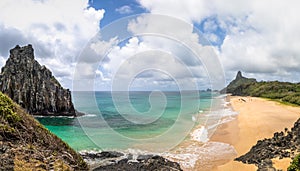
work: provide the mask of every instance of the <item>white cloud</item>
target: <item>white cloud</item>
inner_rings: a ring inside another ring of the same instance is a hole
[[[35,51],[37,60],[42,64],[45,65],[53,71],[54,75],[64,79],[70,80],[73,72],[74,64],[76,62],[76,58],[89,39],[93,37],[99,30],[99,24],[101,19],[103,18],[104,10],[95,10],[94,8],[88,7],[88,0],[76,0],[72,1],[64,0],[49,0],[45,1],[27,0],[21,0],[16,3],[16,2],[8,0],[1,0],[0,5],[1,10],[0,13],[0,33],[4,30],[7,32],[17,32],[20,37],[20,41],[16,38],[12,40],[10,39],[1,39],[3,44],[9,45],[10,47],[0,45],[0,50],[8,52],[9,48],[13,48],[17,44],[23,45],[32,44]],[[72,85],[66,84],[65,86],[69,88]]]
[[[204,30],[208,39],[212,41],[221,42],[212,33],[216,28],[216,23],[226,34],[224,41],[220,46],[220,55],[223,66],[224,65],[226,73],[231,80],[232,73],[238,70],[243,70],[251,74],[255,77],[261,78],[261,76],[265,76],[265,79],[275,79],[286,80],[287,77],[283,77],[283,75],[292,75],[297,76],[300,72],[300,28],[299,15],[300,1],[294,0],[283,1],[279,0],[244,0],[240,1],[232,0],[221,1],[217,0],[210,1],[204,0],[189,0],[185,1],[177,0],[167,0],[163,1],[157,0],[139,0],[140,4],[152,13],[157,13],[177,17],[192,23],[200,23],[210,18],[216,19],[217,23],[210,21],[204,23]],[[290,81],[295,81],[292,76]],[[299,77],[297,81],[300,81]]]
[[[199,36],[194,32],[192,25],[176,19],[157,15],[151,16],[144,15],[128,23],[128,30],[135,35],[143,35],[138,37],[133,37],[129,39],[125,46],[114,46],[111,51],[107,56],[108,60],[104,63],[102,63],[100,69],[103,78],[110,79],[122,80],[120,86],[126,86],[127,89],[126,81],[129,85],[128,79],[135,82],[134,86],[150,89],[149,86],[153,88],[166,89],[164,90],[176,89],[176,84],[183,86],[182,89],[195,89],[196,83],[206,86],[209,86],[208,74],[202,64],[202,62],[209,66],[216,65],[216,62],[210,47],[203,46],[199,41]],[[110,44],[112,43],[100,41],[98,46],[93,46],[102,54],[103,49],[106,49],[104,44]],[[120,89],[125,90],[118,86],[118,90]],[[108,85],[113,83],[107,82]],[[202,83],[206,80],[206,83]],[[205,58],[210,58],[211,60]]]
[[[133,11],[131,7],[127,5],[125,5],[121,7],[116,9],[115,11],[121,14],[128,14],[133,13]]]
[[[204,18],[208,16],[212,13],[210,2],[211,1],[201,0],[184,0],[186,1],[178,0],[139,0],[140,4],[149,11],[154,14],[160,14],[167,15],[179,18],[184,20],[188,22],[190,22],[194,21],[199,22]]]
[[[300,49],[295,47],[300,46],[300,35],[298,31],[300,29],[300,25],[295,16],[299,15],[300,2],[296,1],[282,2],[284,1],[253,1],[249,6],[245,12],[235,16],[237,22],[232,25],[230,25],[225,29],[228,29],[228,34],[225,38],[222,48],[222,61],[228,70],[243,70],[252,73],[263,74],[272,73],[273,75],[277,75],[276,79],[284,80],[282,76],[287,73],[300,72]],[[274,79],[274,77],[268,76],[264,79]],[[225,18],[224,22],[230,23]],[[238,21],[244,21],[241,23]]]

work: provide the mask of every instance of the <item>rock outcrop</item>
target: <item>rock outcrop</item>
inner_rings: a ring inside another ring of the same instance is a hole
[[[222,94],[229,93],[231,93],[233,95],[237,95],[242,96],[246,94],[246,93],[242,92],[244,91],[242,90],[250,84],[258,82],[253,78],[249,78],[243,77],[241,71],[238,71],[238,72],[235,79],[232,81],[230,83],[227,87],[222,90],[221,91]]]
[[[81,156],[60,139],[46,129],[22,108],[6,96],[0,92],[0,170],[66,170],[89,170],[88,166]]]
[[[300,150],[300,119],[298,119],[294,124],[293,128],[289,131],[287,128],[283,131],[274,133],[274,135],[272,138],[268,138],[261,140],[257,141],[257,144],[252,147],[249,152],[235,159],[236,161],[240,161],[244,163],[253,164],[255,164],[259,169],[257,170],[263,170],[267,168],[273,168],[271,159],[276,158],[278,157],[279,159],[286,158],[294,157]]]
[[[75,116],[76,114],[71,98],[71,94],[69,90],[62,87],[59,82],[55,79],[50,70],[45,67],[40,65],[34,58],[34,50],[31,45],[21,47],[17,45],[16,47],[10,50],[10,55],[5,65],[2,69],[0,79],[0,91],[6,94],[17,103],[22,107],[26,109],[29,113],[34,115],[55,116]]]
[[[91,169],[91,170],[96,171],[108,171],[112,170],[133,171],[152,170],[159,171],[182,171],[179,164],[175,162],[173,162],[160,156],[156,155],[149,154],[141,155],[134,155],[130,153],[128,154],[123,153],[119,152],[109,151],[105,151],[107,152],[89,153],[81,153],[81,154],[87,163],[90,163]]]

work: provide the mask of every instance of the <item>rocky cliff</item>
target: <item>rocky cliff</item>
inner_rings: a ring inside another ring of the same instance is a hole
[[[0,79],[0,91],[6,94],[17,103],[22,107],[26,109],[29,113],[34,115],[61,116],[75,116],[76,112],[72,103],[70,90],[64,89],[56,79],[55,79],[50,70],[45,67],[40,65],[34,58],[34,50],[31,45],[21,47],[17,45],[16,47],[10,50],[10,55],[5,65],[2,69]]]

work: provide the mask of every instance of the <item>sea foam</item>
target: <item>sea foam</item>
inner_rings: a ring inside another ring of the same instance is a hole
[[[209,139],[208,137],[208,133],[207,129],[203,126],[199,127],[201,128],[194,130],[191,134],[190,133],[191,137],[192,140],[204,143],[208,141]]]

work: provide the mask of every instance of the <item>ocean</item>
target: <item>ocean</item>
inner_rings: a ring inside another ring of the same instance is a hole
[[[144,91],[118,92],[83,92],[72,92],[72,97],[76,110],[85,113],[83,116],[74,118],[70,117],[36,117],[40,122],[53,133],[69,144],[72,148],[78,151],[99,150],[116,150],[121,151],[131,149],[142,150],[160,153],[176,149],[178,145],[185,141],[196,141],[204,144],[213,133],[216,126],[224,122],[224,116],[233,114],[226,107],[225,96],[221,95],[217,92],[189,91],[174,92],[170,91],[161,92],[157,91],[152,92]]]

